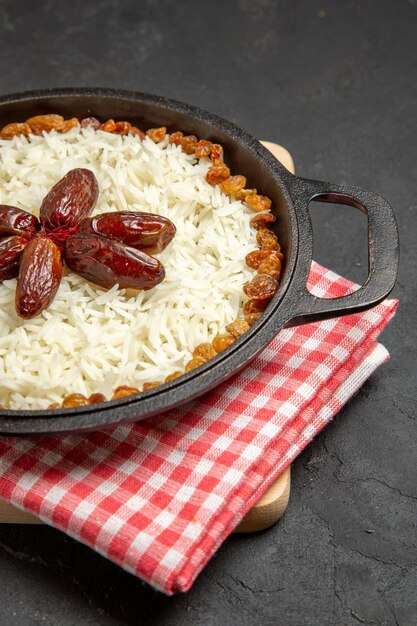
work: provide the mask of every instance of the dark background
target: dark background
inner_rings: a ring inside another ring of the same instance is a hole
[[[392,203],[399,222],[402,262],[395,295],[402,301],[397,316],[382,337],[392,356],[293,465],[292,496],[285,517],[273,528],[257,535],[230,537],[197,580],[191,592],[167,599],[83,546],[49,528],[0,526],[0,626],[93,624],[236,625],[329,626],[367,624],[410,626],[417,623],[416,478],[416,304],[417,16],[417,0],[244,0],[227,2],[111,0],[31,2],[0,0],[0,93],[56,86],[105,86],[151,92],[186,101],[228,118],[258,137],[282,143],[294,156],[297,172],[306,177],[350,183],[378,191]],[[315,259],[357,281],[366,275],[366,223],[353,210],[322,206],[314,208]]]

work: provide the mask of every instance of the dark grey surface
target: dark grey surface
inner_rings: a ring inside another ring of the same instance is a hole
[[[416,230],[417,93],[416,66],[417,1],[345,0],[242,0],[238,2],[104,2],[27,2],[3,0],[0,5],[0,93],[52,86],[98,85],[136,89],[185,100],[226,117],[259,137],[281,142],[293,153],[298,174],[372,188],[387,198],[396,210],[400,229],[402,261],[396,294],[402,301],[397,316],[382,338],[393,356],[293,465],[292,497],[286,515],[275,528],[254,536],[231,536],[186,595],[166,599],[84,547],[47,527],[0,527],[0,624],[25,626],[35,624],[84,624],[241,625],[324,626],[364,624],[411,626],[417,622],[416,477]],[[364,222],[353,211],[320,206],[314,212],[317,237],[316,259],[354,279],[363,277]]]

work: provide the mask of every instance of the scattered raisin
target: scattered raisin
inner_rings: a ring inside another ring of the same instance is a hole
[[[260,228],[257,233],[256,239],[259,246],[264,250],[281,250],[277,240],[277,236],[271,230]],[[270,247],[264,247],[265,242],[271,243],[271,240],[275,241],[276,246]]]
[[[166,377],[165,380],[165,382],[169,382],[177,378],[183,374],[184,373],[180,371],[176,371]]]
[[[227,325],[226,324],[226,328],[227,332],[236,338],[238,338],[244,334],[249,328],[249,327],[248,323],[244,320],[240,319],[236,319],[235,321]]]
[[[79,126],[80,124],[78,119],[74,117],[68,120],[65,120],[59,130],[61,133],[65,133],[72,129],[73,128]]]
[[[196,136],[192,135],[188,135],[190,136],[184,136],[181,141],[181,145],[182,149],[186,154],[190,155],[194,154],[196,145],[197,145],[197,140]]]
[[[31,127],[26,123],[10,123],[2,128],[0,132],[0,137],[3,139],[11,139],[16,136],[22,134],[27,137],[31,132]]]
[[[257,313],[262,313],[266,308],[268,304],[268,300],[249,300],[244,304],[243,311],[245,317],[252,314]]]
[[[191,359],[186,365],[185,370],[186,373],[191,371],[196,368],[205,363],[207,361],[201,356],[196,356]]]
[[[248,283],[244,285],[243,290],[246,295],[250,298],[257,300],[263,300],[271,298],[276,292],[278,288],[278,282],[271,276],[267,274],[258,274]]]
[[[280,277],[281,267],[281,262],[279,258],[274,254],[270,254],[268,257],[259,264],[258,271],[259,274],[266,274],[271,276],[278,281]]]
[[[245,201],[248,196],[251,195],[258,193],[256,189],[243,189],[236,194],[236,199],[241,201]]]
[[[219,144],[212,144],[210,157],[213,162],[216,162],[222,160],[223,156],[223,149],[221,145]]]
[[[224,350],[234,343],[236,339],[235,337],[229,334],[219,334],[213,339],[212,343],[214,350],[218,353]]]
[[[200,159],[200,158],[209,157],[211,153],[212,142],[207,140],[199,140],[195,146],[195,156]]]
[[[25,121],[30,127],[32,133],[36,135],[40,135],[43,131],[60,130],[64,122],[64,118],[60,115],[54,114],[48,114],[44,115],[38,115],[30,118]]]
[[[147,131],[146,130],[146,135],[150,137],[150,139],[156,143],[160,142],[165,138],[167,130],[166,127],[161,127],[157,128],[152,128]]]
[[[256,194],[249,194],[245,199],[245,200],[253,210],[260,211],[266,211],[271,208],[272,202],[268,197]]]
[[[250,327],[261,317],[262,313],[263,312],[255,312],[257,313],[253,313],[245,315],[245,320],[248,324]]]
[[[271,250],[255,250],[246,255],[245,259],[246,263],[250,268],[254,269],[258,269],[261,263],[266,260],[269,256],[273,255],[279,258],[278,255],[283,256],[282,254]]]
[[[207,343],[203,343],[201,344],[197,345],[193,352],[193,357],[201,357],[207,360],[214,357],[217,353],[211,344]]]
[[[113,130],[114,134],[123,135],[127,135],[130,131],[132,127],[132,126],[129,122],[125,121],[120,121],[116,123],[116,127],[114,131]]]
[[[91,395],[90,395],[88,399],[88,403],[90,404],[94,404],[101,403],[106,401],[106,397],[103,394],[99,393],[95,393]]]
[[[140,129],[138,127],[132,126],[130,129],[130,134],[139,137],[140,140],[144,140],[146,136],[144,132]]]
[[[76,393],[72,393],[65,397],[62,404],[62,408],[68,408],[88,405],[89,404],[88,400],[84,395]]]
[[[253,217],[250,221],[251,226],[258,230],[263,228],[267,229],[270,224],[276,221],[276,217],[271,213],[262,213]]]
[[[158,382],[148,382],[143,384],[143,391],[146,391],[159,386],[162,383]]]
[[[183,138],[184,137],[183,132],[179,131],[173,133],[171,133],[169,137],[169,143],[172,143],[178,145],[176,146],[180,146]]]
[[[207,182],[211,184],[211,185],[215,185],[221,182],[226,180],[230,175],[230,170],[228,166],[224,164],[219,165],[214,165],[207,171],[206,178]]]
[[[82,128],[91,127],[96,130],[100,128],[100,122],[97,118],[93,117],[86,117],[88,118],[83,118],[80,123],[80,124]]]
[[[229,195],[235,195],[244,188],[246,184],[246,180],[245,176],[241,175],[234,175],[236,176],[231,176],[225,180],[219,185],[223,192]]]
[[[127,386],[120,386],[115,389],[111,399],[113,400],[122,398],[137,394],[139,393],[139,389]]]
[[[99,130],[101,130],[105,132],[113,133],[116,128],[116,124],[114,120],[112,119],[110,119],[108,120],[99,126]]]

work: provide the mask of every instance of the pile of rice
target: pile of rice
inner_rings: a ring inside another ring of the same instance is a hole
[[[131,136],[120,136],[90,129],[76,128],[65,134],[51,133],[28,140],[22,136],[9,140],[0,140],[0,203],[17,206],[38,215],[39,205],[50,188],[72,168],[81,167],[91,169],[97,177],[100,193],[94,214],[117,210],[146,211],[167,217],[176,225],[177,231],[173,241],[158,257],[166,269],[166,279],[152,290],[132,293],[115,287],[107,291],[66,270],[55,300],[46,311],[28,322],[17,316],[14,305],[16,279],[0,283],[0,404],[14,408],[46,409],[51,402],[60,402],[68,393],[103,393],[107,398],[118,385],[141,387],[144,382],[161,381],[176,370],[183,370],[197,344],[210,341],[241,313],[244,299],[242,287],[255,273],[244,264],[245,255],[256,247],[256,234],[249,222],[254,213],[239,201],[235,201],[205,181],[205,175],[211,164],[208,159],[197,160],[166,140],[158,144],[147,138],[142,142]]]

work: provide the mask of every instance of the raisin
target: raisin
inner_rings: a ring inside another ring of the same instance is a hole
[[[111,399],[113,400],[131,396],[139,393],[139,389],[127,386],[120,386],[115,389]]]
[[[84,395],[76,393],[72,393],[65,397],[62,404],[62,408],[69,408],[74,407],[85,406],[89,404],[88,400]]]
[[[249,194],[245,199],[246,203],[255,211],[266,211],[270,209],[272,204],[271,200],[265,196],[260,195],[256,194]]]
[[[126,135],[130,132],[132,127],[130,123],[126,121],[120,121],[116,123],[116,127],[114,131],[112,132],[115,134],[122,135]]]
[[[106,397],[103,394],[99,393],[95,393],[91,395],[90,395],[88,399],[88,403],[90,404],[94,404],[101,403],[106,401]]]
[[[160,386],[161,383],[159,382],[148,382],[143,384],[143,391],[146,391],[156,387]]]
[[[197,140],[196,136],[192,135],[188,135],[190,136],[184,136],[181,142],[182,151],[187,154],[190,155],[194,154],[196,145],[197,144]]]
[[[236,339],[235,337],[229,334],[219,334],[213,339],[212,343],[214,350],[218,353],[224,350],[234,343]]]
[[[259,264],[258,271],[259,274],[266,274],[271,276],[278,281],[280,276],[281,268],[281,262],[279,258],[273,254],[271,254]]]
[[[203,343],[201,344],[197,345],[193,352],[193,357],[201,357],[207,360],[214,357],[217,353],[211,344],[207,343]]]
[[[257,300],[263,300],[271,298],[276,292],[278,288],[278,283],[273,277],[266,274],[259,274],[254,277],[250,282],[246,284],[243,288],[244,293],[250,298]]]
[[[211,149],[210,157],[213,162],[221,161],[223,157],[223,149],[221,145],[219,144],[212,144]]]
[[[215,185],[227,179],[230,175],[230,169],[224,164],[219,165],[214,165],[207,171],[206,178],[207,182],[211,184],[211,185]]]
[[[205,140],[201,140],[199,141],[198,141],[195,147],[195,156],[200,159],[200,158],[209,157],[211,153],[212,142],[210,141]]]
[[[276,217],[271,213],[261,213],[263,214],[256,215],[250,220],[250,224],[257,230],[263,229],[267,229],[271,223],[276,222]]]
[[[253,313],[245,315],[245,320],[248,324],[250,327],[261,317],[262,313],[263,312],[255,312],[257,313]]]
[[[249,300],[244,304],[243,311],[245,317],[252,314],[257,313],[262,313],[266,308],[268,304],[268,300]]]
[[[219,185],[223,192],[229,195],[235,195],[245,187],[246,183],[246,178],[241,175],[234,175],[236,176],[231,176],[225,180]]]
[[[279,251],[280,247],[277,240],[277,236],[271,230],[260,228],[257,233],[256,239],[259,246],[261,246],[262,250],[275,250]],[[271,243],[274,241],[275,245]]]
[[[75,127],[79,126],[80,124],[78,119],[74,117],[68,120],[65,120],[59,130],[62,133],[68,132],[70,130]]]
[[[50,410],[57,409],[61,408],[61,404],[59,403],[53,403],[48,406],[49,411]]]
[[[108,120],[99,126],[99,130],[101,130],[105,132],[113,133],[116,128],[116,124],[114,120],[112,119],[110,119]]]
[[[11,139],[16,136],[20,135],[24,135],[27,137],[31,132],[31,127],[26,123],[10,123],[2,128],[0,132],[0,137],[3,139]]]
[[[166,127],[160,127],[158,128],[152,128],[147,131],[146,130],[146,135],[153,141],[156,143],[163,141],[166,135],[167,130]]]
[[[80,123],[80,124],[82,128],[91,127],[97,131],[100,127],[100,122],[97,118],[93,117],[86,117],[88,118],[83,118]]]
[[[272,255],[279,259],[278,255],[283,256],[281,254],[271,250],[256,250],[251,252],[245,257],[246,263],[250,268],[254,269],[258,269],[261,263],[267,259]]]
[[[130,134],[131,134],[138,137],[140,140],[144,140],[146,136],[144,132],[140,129],[138,127],[132,126],[130,130]]]
[[[166,377],[165,380],[165,382],[169,382],[177,378],[183,374],[184,373],[180,371],[176,371]]]
[[[38,115],[30,118],[26,120],[26,124],[30,126],[32,133],[36,135],[40,135],[43,131],[60,130],[64,122],[64,118],[60,115],[54,114],[47,114],[45,115]]]
[[[196,368],[205,363],[207,361],[201,356],[195,356],[186,364],[185,371],[186,373],[191,371]]]
[[[180,146],[183,138],[184,136],[182,132],[181,131],[177,131],[175,132],[170,134],[169,139],[169,143],[175,144],[178,146]]]
[[[236,194],[236,199],[240,201],[245,201],[248,196],[251,195],[258,193],[256,189],[243,189]]]
[[[227,332],[236,338],[238,338],[244,334],[249,328],[248,324],[245,320],[237,319],[235,321],[227,325],[226,324],[226,328]]]

